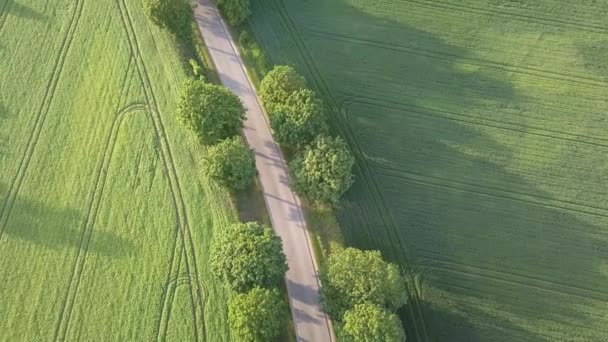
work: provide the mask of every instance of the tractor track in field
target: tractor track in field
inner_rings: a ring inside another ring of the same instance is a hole
[[[544,207],[557,210],[608,218],[608,208],[593,206],[569,201],[553,199],[547,197],[519,192],[503,190],[498,188],[483,186],[472,183],[445,180],[440,178],[427,176],[386,166],[378,163],[374,163],[378,170],[383,171],[384,176],[398,180],[432,187],[472,193],[483,196],[491,197],[515,201]],[[476,190],[472,188],[501,192],[501,194],[494,193],[487,191]],[[566,205],[576,206],[587,209],[577,209],[568,207]],[[508,194],[518,195],[526,198],[511,196]],[[606,213],[600,213],[589,210],[603,211]],[[440,182],[448,182],[452,184],[443,184]],[[546,202],[552,202],[557,204],[551,204]],[[546,200],[543,204],[542,200]]]
[[[379,190],[379,186],[371,175],[371,171],[365,160],[361,149],[354,138],[354,134],[345,123],[345,118],[339,115],[339,110],[334,103],[332,95],[320,72],[317,67],[287,10],[282,0],[274,0],[275,7],[280,15],[287,30],[294,39],[294,43],[304,61],[306,67],[322,97],[326,103],[330,108],[329,112],[331,116],[341,124],[337,125],[333,125],[346,139],[350,146],[354,148],[353,152],[356,157],[356,168],[358,168],[362,179],[369,190],[371,198],[379,213],[378,218],[382,220],[388,237],[393,237],[393,241],[397,242],[400,250],[395,250],[395,245],[391,243],[393,257],[401,261],[401,265],[408,265],[406,256],[407,254],[407,248],[397,232],[397,227],[393,217],[390,213]],[[410,301],[413,305],[408,306],[412,316],[417,318],[414,323],[414,329],[419,340],[429,340],[424,315],[418,301],[419,297],[419,293],[413,294],[410,293]],[[405,275],[412,278],[409,272]]]
[[[184,248],[186,274],[199,274],[194,244],[187,216],[185,201],[182,194],[178,175],[168,139],[149,76],[144,62],[141,56],[139,44],[132,21],[125,0],[116,0],[124,29],[127,35],[129,47],[135,57],[137,73],[143,88],[146,101],[150,108],[150,115],[155,133],[158,139],[160,159],[167,175],[169,188],[176,213],[176,221],[180,234],[182,244]],[[204,309],[204,298],[202,285],[198,282],[190,286],[190,293],[192,304],[192,314],[196,340],[205,340]],[[161,318],[168,308],[163,304],[160,315]],[[157,338],[167,333],[159,329]],[[169,273],[173,271],[171,262]],[[164,297],[162,303],[168,303]]]
[[[1,33],[5,23],[8,16],[8,12],[10,11],[12,3],[15,1],[13,0],[6,0],[6,1],[2,6],[0,9],[0,33]]]
[[[60,78],[62,73],[66,57],[69,52],[78,23],[84,8],[84,0],[75,0],[74,10],[67,33],[63,38],[62,45],[56,59],[51,76],[47,84],[46,90],[39,111],[36,113],[32,130],[28,139],[26,150],[19,165],[18,170],[9,187],[8,195],[0,212],[0,239],[1,239],[5,229],[21,186],[29,166],[32,156],[36,147],[49,110]]]
[[[394,110],[405,111],[414,114],[448,120],[478,126],[510,131],[523,134],[537,136],[562,141],[569,143],[574,143],[601,148],[608,148],[608,139],[583,135],[577,135],[539,127],[537,126],[523,125],[485,118],[479,118],[447,111],[443,110],[426,108],[421,106],[406,104],[394,101],[380,100],[370,97],[362,95],[357,95],[357,97],[345,97],[341,99],[345,106],[350,103],[372,106]],[[431,112],[441,113],[442,115],[432,114]],[[483,122],[490,122],[494,124],[488,124]]]
[[[538,17],[523,14],[509,13],[504,11],[488,9],[463,4],[455,5],[441,1],[435,0],[410,0],[408,2],[428,7],[426,8],[436,8],[441,10],[456,11],[468,14],[476,14],[490,16],[499,16],[505,18],[511,18],[517,21],[543,25],[558,28],[569,28],[589,33],[597,33],[604,34],[608,33],[608,27],[596,25],[583,24],[571,21]]]
[[[323,31],[312,28],[305,28],[311,35],[319,38],[368,46],[398,52],[445,61],[457,64],[467,65],[490,68],[506,72],[528,75],[557,81],[574,83],[603,88],[608,88],[608,84],[602,80],[586,76],[573,74],[568,74],[545,70],[536,68],[520,66],[488,60],[463,56],[419,48],[411,48],[406,46],[369,39],[349,36],[333,33]]]
[[[600,291],[579,286],[576,286],[525,275],[519,275],[514,273],[494,270],[468,265],[464,265],[446,260],[428,259],[432,264],[425,264],[425,268],[439,270],[444,272],[460,274],[466,276],[485,280],[492,283],[499,282],[519,287],[525,287],[541,291],[553,293],[559,295],[587,300],[591,300],[606,303],[608,303],[608,292]],[[468,270],[460,270],[457,268],[464,268]],[[442,266],[437,264],[444,264],[447,266]],[[551,286],[555,287],[555,289],[549,288]],[[477,272],[470,270],[477,269]],[[557,288],[563,288],[559,291]],[[581,294],[586,292],[586,295]],[[447,285],[453,285],[452,283]]]

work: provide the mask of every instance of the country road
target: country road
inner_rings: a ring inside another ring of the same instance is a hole
[[[252,84],[247,74],[238,50],[216,8],[212,0],[198,0],[194,13],[199,28],[223,84],[240,97],[247,111],[245,124],[243,129],[246,140],[255,153],[257,166],[266,204],[273,227],[282,240],[289,268],[286,277],[286,284],[297,337],[298,341],[321,342],[334,340],[332,326],[328,316],[323,312],[319,300],[319,282],[317,276],[317,270],[300,202],[290,186],[286,163],[278,146],[274,140],[265,114]]]

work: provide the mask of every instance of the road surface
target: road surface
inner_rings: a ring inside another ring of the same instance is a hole
[[[326,314],[322,311],[319,299],[319,282],[317,276],[317,270],[299,199],[290,187],[286,163],[278,146],[274,140],[265,114],[252,84],[248,76],[237,48],[230,35],[212,0],[197,0],[197,5],[194,12],[196,21],[223,84],[239,96],[247,111],[243,130],[246,140],[255,153],[257,167],[265,201],[273,227],[282,240],[289,268],[286,277],[287,289],[297,337],[298,341],[321,342],[334,340],[331,322]]]

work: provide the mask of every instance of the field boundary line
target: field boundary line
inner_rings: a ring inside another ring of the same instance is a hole
[[[13,206],[20,189],[23,180],[29,167],[29,164],[37,144],[54,96],[55,91],[63,70],[65,60],[71,47],[75,31],[84,8],[84,0],[76,0],[69,27],[66,34],[63,38],[62,45],[56,59],[51,76],[47,84],[46,90],[39,111],[35,114],[34,125],[28,139],[28,143],[17,172],[10,185],[8,194],[3,207],[0,213],[0,239],[1,239],[12,211]]]
[[[457,55],[419,48],[411,48],[406,46],[364,38],[347,36],[336,33],[332,33],[311,28],[306,28],[306,31],[310,32],[312,36],[325,39],[343,42],[365,45],[397,52],[401,52],[409,54],[452,62],[452,63],[482,67],[486,67],[507,72],[529,75],[549,79],[565,82],[570,82],[603,88],[607,88],[608,84],[603,80],[581,75],[560,73],[536,68],[520,66],[488,60]],[[453,58],[445,58],[441,56],[451,57]]]
[[[127,34],[130,48],[136,58],[136,67],[146,100],[151,110],[150,115],[155,133],[158,138],[160,159],[164,167],[168,180],[169,189],[173,200],[173,205],[176,211],[176,221],[181,233],[182,243],[184,247],[186,256],[185,261],[186,272],[191,274],[190,267],[192,267],[194,274],[199,274],[198,269],[194,244],[189,225],[185,202],[182,193],[170,146],[151,82],[144,62],[141,56],[139,44],[125,0],[116,0],[118,5],[124,29]],[[206,331],[204,321],[204,310],[203,295],[201,286],[197,284],[196,288],[190,287],[193,306],[192,314],[196,340],[206,340]],[[198,319],[200,315],[200,325]]]
[[[393,243],[390,244],[393,258],[400,259],[403,263],[407,265],[407,257],[408,251],[399,234],[397,234],[395,221],[387,207],[376,183],[363,156],[362,152],[344,118],[339,115],[330,91],[313,59],[310,55],[303,40],[298,31],[296,26],[282,0],[274,0],[275,7],[283,20],[286,28],[294,39],[295,46],[298,49],[306,67],[316,86],[324,100],[329,107],[329,114],[338,122],[343,124],[331,125],[342,134],[353,149],[356,159],[356,165],[359,170],[359,174],[367,187],[372,200],[375,204],[379,219],[384,222],[384,226],[388,237],[392,235],[399,246],[399,251],[397,252]],[[426,330],[426,325],[423,312],[419,305],[417,300],[410,300],[413,305],[409,306],[412,316],[417,318],[414,323],[414,328],[419,341],[423,335],[425,340],[429,339]],[[418,331],[420,327],[422,332]]]

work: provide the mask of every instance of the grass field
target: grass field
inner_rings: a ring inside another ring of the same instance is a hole
[[[207,183],[199,175],[201,151],[193,136],[177,124],[173,114],[177,90],[186,77],[172,38],[149,24],[143,13],[140,1],[112,0],[0,0],[0,280],[0,340],[192,340],[229,341],[225,290],[211,278],[207,267],[208,249],[214,231],[237,219],[237,215],[227,195]]]
[[[554,0],[376,0],[260,0],[254,2],[252,29],[272,62],[296,65],[332,108],[332,125],[347,138],[357,157],[356,185],[347,195],[338,216],[347,242],[356,246],[381,249],[386,257],[414,269],[420,282],[420,313],[406,315],[410,340],[469,341],[608,341],[608,120],[608,2],[585,0],[570,2]]]

